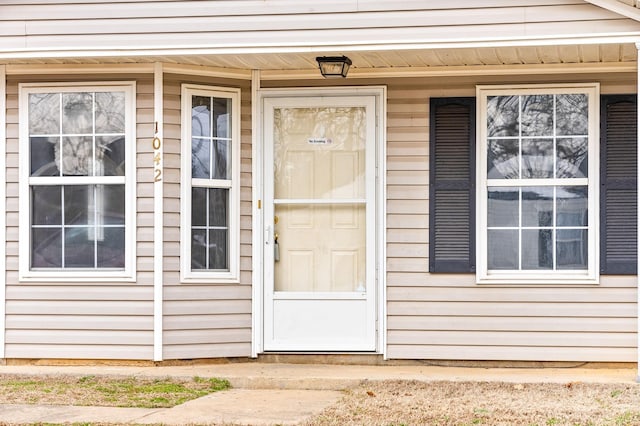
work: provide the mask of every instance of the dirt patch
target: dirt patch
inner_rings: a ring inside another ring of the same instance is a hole
[[[606,425],[640,425],[640,385],[630,384],[591,384],[577,383],[555,384],[524,384],[481,382],[435,382],[431,383],[399,381],[370,382],[347,392],[343,399],[306,423],[306,426],[337,425],[373,425],[390,426],[413,425],[545,425],[597,426]]]

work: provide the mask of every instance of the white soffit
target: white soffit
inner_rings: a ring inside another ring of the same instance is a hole
[[[597,66],[617,64],[637,66],[637,50],[634,43],[615,43],[613,44],[596,44],[494,47],[447,49],[417,49],[362,51],[342,51],[284,53],[226,54],[194,55],[164,55],[117,57],[38,58],[8,59],[0,62],[9,65],[7,72],[14,74],[13,69],[20,69],[20,64],[29,65],[41,64],[56,65],[81,64],[87,66],[94,65],[97,73],[102,64],[151,64],[155,62],[190,66],[194,71],[201,67],[213,67],[221,70],[240,71],[252,70],[275,71],[317,70],[316,55],[348,55],[353,62],[352,72],[392,70],[397,71],[405,70],[450,67],[469,67],[546,65],[550,67],[572,64],[585,64]]]

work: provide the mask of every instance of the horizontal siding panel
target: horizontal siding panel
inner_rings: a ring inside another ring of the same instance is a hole
[[[246,314],[205,315],[164,316],[163,320],[163,327],[165,331],[201,330],[220,329],[243,328],[249,328],[252,326],[251,313]]]
[[[153,315],[153,303],[150,301],[89,301],[85,300],[71,301],[41,301],[19,300],[8,300],[6,306],[6,311],[8,315],[16,314],[31,315],[51,315],[63,313],[69,315],[121,315],[125,316],[129,315],[133,316],[138,315]]]
[[[413,230],[397,229],[387,229],[387,243],[428,243],[428,230],[424,229]]]
[[[251,300],[222,300],[210,301],[206,300],[204,301],[175,301],[164,304],[164,315],[185,315],[230,314],[239,314],[251,312]]]
[[[250,342],[251,338],[251,328],[243,329],[218,329],[208,330],[204,329],[194,330],[177,330],[179,331],[170,330],[164,332],[163,337],[164,344],[169,346],[174,345],[214,344],[231,343],[243,343]]]
[[[388,301],[388,315],[431,315],[440,316],[444,315],[457,316],[487,316],[506,317],[518,316],[541,317],[616,317],[621,318],[637,316],[637,307],[635,303],[545,303],[512,302],[508,303],[488,302],[403,302]]]
[[[387,170],[390,171],[398,170],[425,171],[429,171],[429,165],[428,156],[424,155],[420,156],[389,156],[387,159]]]
[[[190,345],[166,345],[163,349],[163,355],[164,359],[182,359],[205,358],[230,357],[247,357],[251,356],[251,344],[248,342],[244,343],[230,343],[212,344]]]
[[[556,331],[567,332],[594,332],[637,333],[637,322],[635,318],[596,318],[584,317],[566,318],[544,317],[496,317],[490,316],[482,317],[426,316],[392,316],[387,320],[389,335],[393,335],[397,332],[410,330],[431,331],[512,331],[522,332],[527,331],[550,332]]]
[[[389,333],[388,344],[403,344],[408,342],[432,345],[457,346],[525,346],[536,347],[540,346],[569,347],[611,347],[634,348],[637,340],[637,335],[633,333],[607,333],[585,332],[578,333],[562,332],[484,331],[455,331],[449,330],[441,331],[406,330]]]
[[[162,27],[172,32],[238,31],[290,29],[384,28],[397,26],[399,21],[408,27],[432,26],[479,25],[517,23],[548,22],[551,13],[557,21],[581,21],[615,19],[621,16],[587,4],[565,7],[560,6],[544,7],[514,7],[494,9],[467,9],[463,16],[457,8],[431,10],[424,6],[409,12],[390,10],[368,12],[359,8],[346,13],[339,11],[319,14],[315,9],[313,13],[288,11],[277,15],[271,10],[271,2],[267,5],[258,6],[253,10],[246,9],[241,2],[236,4],[236,13],[219,14],[219,5],[211,5],[217,13],[204,16],[194,10],[194,16],[184,16],[184,10],[172,16],[155,17],[155,11],[142,18],[127,16],[125,22],[129,32],[141,33],[156,32]],[[103,16],[74,20],[76,13],[69,13],[64,21],[53,20],[48,16],[43,16],[37,21],[39,25],[32,24],[34,17],[25,17],[26,25],[7,28],[7,34],[68,34],[116,33],[122,31],[123,27],[122,19],[107,19]],[[109,9],[105,8],[104,12],[109,14]],[[65,22],[69,22],[68,27],[63,26]],[[269,11],[261,14],[259,10]],[[37,14],[39,8],[33,8]],[[90,23],[95,23],[93,30]],[[357,19],[353,19],[356,12]],[[12,33],[11,29],[18,30]]]
[[[525,288],[514,288],[482,287],[478,286],[469,288],[443,287],[431,287],[427,289],[416,287],[392,287],[387,290],[388,300],[397,301],[432,301],[455,302],[531,302],[531,308],[527,311],[536,311],[535,303],[542,302],[567,302],[576,303],[580,302],[635,303],[637,295],[636,289],[630,288],[551,288],[547,287]]]
[[[207,300],[228,300],[251,299],[252,294],[252,290],[250,286],[242,285],[196,285],[185,284],[180,286],[170,285],[164,287],[164,302],[171,301]]]
[[[54,359],[98,359],[143,360],[149,360],[153,359],[153,347],[141,345],[119,345],[115,346],[105,345],[43,345],[21,344],[8,344],[6,348],[5,358],[24,358],[33,359],[37,358]]]
[[[428,244],[396,244],[388,243],[387,246],[387,256],[391,258],[394,257],[398,257],[417,258],[421,257],[425,258],[428,257]]]
[[[416,359],[469,360],[495,360],[510,361],[514,360],[529,361],[568,361],[591,362],[637,362],[636,348],[628,348],[584,347],[534,347],[486,346],[463,346],[389,345],[387,351],[388,359]]]
[[[10,300],[56,300],[69,301],[74,300],[85,301],[89,300],[114,301],[149,301],[153,300],[153,288],[149,286],[135,285],[128,283],[117,285],[101,285],[97,286],[73,285],[69,286],[65,285],[9,285],[6,289],[6,297]],[[140,252],[140,246],[137,251]]]
[[[428,214],[419,215],[421,214],[406,214],[402,215],[396,214],[387,214],[387,227],[394,229],[413,229],[417,228],[428,229]]]
[[[387,172],[387,178],[386,180],[388,185],[426,185],[428,182],[428,172],[419,170],[404,170],[394,171],[392,170]]]
[[[25,329],[16,330],[6,330],[6,340],[7,344],[34,344],[49,345],[53,344],[94,345],[153,345],[153,333],[150,331],[123,331],[101,330],[32,330]]]
[[[152,32],[135,34],[120,32],[106,36],[102,34],[89,33],[79,37],[75,34],[35,35],[30,34],[28,38],[24,37],[24,33],[16,36],[1,36],[5,49],[22,49],[26,48],[31,49],[88,49],[104,46],[106,42],[113,49],[126,49],[136,46],[148,48],[171,48],[223,46],[230,48],[254,46],[258,43],[262,46],[280,46],[319,43],[341,45],[346,40],[354,44],[370,43],[370,41],[383,39],[388,43],[403,43],[417,40],[463,42],[469,40],[522,37],[531,38],[551,35],[568,36],[588,33],[592,35],[631,32],[640,30],[640,23],[626,19],[617,19],[582,21],[571,21],[548,23],[527,23],[484,25],[466,25],[463,31],[457,26],[369,28],[341,28],[328,32],[324,29],[273,31],[247,31],[223,32],[209,31],[189,33],[171,32],[161,26],[156,28],[157,33]]]
[[[7,329],[30,329],[53,330],[75,329],[94,330],[153,330],[153,316],[121,316],[117,315],[107,316],[94,316],[88,315],[84,316],[59,314],[60,315],[8,315],[6,319],[6,325]]]

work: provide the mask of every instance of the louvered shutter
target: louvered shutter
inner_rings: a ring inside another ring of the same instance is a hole
[[[430,105],[430,234],[430,272],[475,272],[475,98],[432,98]]]
[[[601,100],[601,183],[600,206],[601,230],[601,274],[637,274],[637,129],[636,95],[602,95]]]

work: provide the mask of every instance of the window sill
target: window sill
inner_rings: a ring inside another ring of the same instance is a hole
[[[481,285],[525,285],[548,286],[579,285],[587,285],[592,286],[600,284],[599,276],[595,276],[584,274],[530,274],[526,276],[515,274],[490,274],[483,277],[476,275],[476,284]]]
[[[185,274],[181,276],[181,283],[184,284],[239,284],[240,282],[239,276],[229,273],[212,274],[210,273],[191,273],[189,274]]]
[[[99,282],[102,283],[126,283],[135,282],[136,278],[135,274],[128,271],[84,271],[79,270],[75,271],[63,271],[59,272],[49,271],[31,271],[19,274],[19,282],[56,283],[61,283],[82,284]]]

